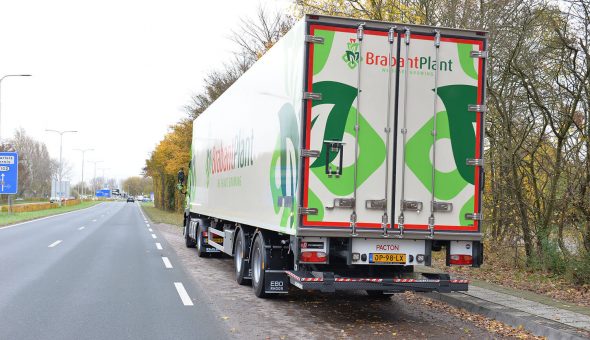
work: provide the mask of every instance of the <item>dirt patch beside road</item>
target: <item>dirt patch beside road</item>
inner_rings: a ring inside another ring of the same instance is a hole
[[[307,339],[342,338],[364,339],[369,337],[414,339],[419,338],[454,339],[467,338],[490,339],[516,336],[527,337],[526,333],[518,330],[504,333],[491,330],[484,325],[468,320],[469,312],[460,317],[439,308],[433,308],[423,299],[415,299],[412,294],[397,294],[386,300],[371,299],[361,292],[355,293],[322,294],[314,292],[306,292],[293,288],[289,295],[266,299],[260,299],[255,297],[250,286],[240,286],[234,281],[233,262],[231,258],[198,258],[194,249],[185,248],[181,228],[164,224],[156,224],[155,226],[174,249],[185,270],[194,281],[195,285],[206,292],[210,300],[195,302],[212,304],[219,313],[219,317],[227,322],[231,332],[239,338],[258,339],[282,339],[303,338]]]

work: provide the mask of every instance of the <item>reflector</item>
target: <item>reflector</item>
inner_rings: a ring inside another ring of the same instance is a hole
[[[473,259],[471,255],[450,255],[450,259],[449,263],[452,265],[472,265],[473,261]]]

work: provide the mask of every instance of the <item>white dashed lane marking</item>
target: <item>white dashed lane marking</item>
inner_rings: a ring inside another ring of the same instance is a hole
[[[85,229],[85,226],[82,226],[78,228],[78,230],[82,230]]]
[[[160,243],[155,243],[156,247],[158,250],[162,250],[163,249]]]
[[[181,282],[174,282],[175,287],[181,299],[183,304],[186,306],[193,306],[193,303],[191,299],[186,290]]]
[[[58,245],[62,242],[62,240],[58,240],[54,242],[47,247],[52,248]]]
[[[155,239],[158,237],[154,234],[151,234],[152,238]]]
[[[166,268],[169,269],[173,268],[173,267],[170,261],[167,257],[162,257],[162,261],[163,261]]]
[[[153,232],[153,230],[151,228],[147,229],[151,232]]]

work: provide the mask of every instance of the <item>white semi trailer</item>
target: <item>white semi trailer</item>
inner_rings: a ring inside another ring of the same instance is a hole
[[[303,289],[330,292],[341,290],[365,290],[371,296],[406,291],[465,291],[469,283],[442,273],[431,275],[418,268],[431,265],[432,252],[445,250],[447,265],[480,266],[483,260],[482,231],[483,150],[487,32],[411,25],[313,15],[307,15],[300,21],[203,113],[194,122],[191,165],[186,181],[188,203],[185,215],[185,237],[187,247],[196,247],[199,256],[222,252],[234,257],[236,281],[240,284],[252,284],[256,296],[288,292],[290,285]]]

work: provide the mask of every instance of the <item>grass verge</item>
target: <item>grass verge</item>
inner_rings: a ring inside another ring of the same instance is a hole
[[[93,201],[89,202],[83,202],[77,205],[43,210],[28,212],[24,212],[14,213],[10,214],[5,212],[0,213],[0,227],[36,219],[49,216],[63,213],[77,210],[85,208],[101,203],[102,202],[98,202]]]
[[[182,228],[183,222],[183,217],[182,213],[166,211],[159,209],[154,206],[153,202],[141,202],[141,207],[149,218],[155,223],[164,223],[174,225]]]

